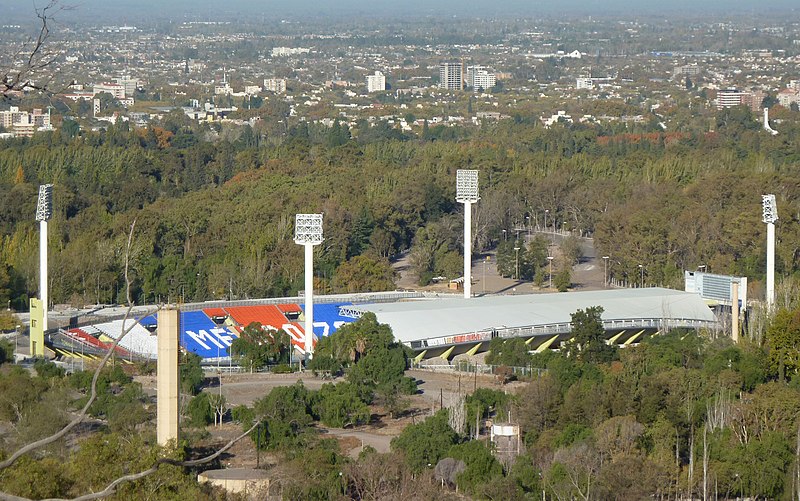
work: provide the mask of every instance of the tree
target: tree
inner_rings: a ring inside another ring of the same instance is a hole
[[[236,357],[240,364],[248,368],[251,373],[267,364],[268,362],[285,363],[289,362],[289,355],[291,348],[291,340],[288,334],[281,329],[276,331],[268,331],[261,325],[256,322],[251,322],[242,332],[238,338],[234,339],[229,349],[232,356]]]
[[[607,345],[604,338],[604,330],[601,318],[603,308],[599,306],[589,307],[584,310],[578,310],[571,315],[572,337],[568,343],[567,351],[570,357],[581,361],[593,363],[606,363],[612,361],[616,356],[616,349],[612,346]]]
[[[335,291],[348,293],[394,290],[394,272],[387,260],[381,260],[365,255],[358,255],[342,264],[337,268],[332,285]]]
[[[284,448],[301,444],[308,427],[313,421],[313,416],[311,411],[312,395],[302,383],[299,382],[291,386],[274,388],[268,395],[258,400],[254,404],[255,416],[263,421],[252,437],[254,441],[259,441],[262,447],[269,448]],[[243,427],[252,429],[252,425],[246,421]]]
[[[469,493],[473,493],[477,492],[479,487],[495,478],[503,476],[503,468],[483,442],[475,440],[452,446],[448,452],[447,457],[462,461],[466,464],[466,468],[456,476],[456,480],[458,487]]]
[[[776,375],[781,382],[788,378],[791,374],[795,374],[800,366],[800,308],[791,311],[781,307],[775,315],[766,332],[766,342],[771,372]]]
[[[327,383],[313,397],[312,409],[315,415],[327,426],[339,428],[367,423],[370,418],[370,410],[361,399],[357,388],[349,383],[341,383],[337,384]]]
[[[420,423],[407,426],[400,435],[391,440],[391,449],[403,453],[406,464],[415,472],[419,472],[427,467],[429,468],[437,464],[439,460],[445,457],[451,446],[456,443],[457,435],[447,423],[447,410],[442,410]]]

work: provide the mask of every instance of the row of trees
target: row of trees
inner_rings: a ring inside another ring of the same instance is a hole
[[[741,118],[727,111],[715,133],[656,134],[649,136],[601,136],[601,129],[583,125],[542,128],[533,123],[507,121],[483,126],[458,141],[428,141],[381,138],[360,142],[350,138],[334,146],[299,133],[271,143],[196,132],[172,116],[149,129],[127,130],[123,124],[73,137],[65,133],[42,133],[30,138],[0,143],[0,300],[21,309],[36,289],[36,229],[32,220],[38,183],[55,183],[54,217],[51,223],[51,296],[55,302],[92,303],[118,302],[122,297],[122,239],[117,238],[135,217],[138,222],[131,271],[136,301],[284,295],[301,288],[302,252],[292,241],[292,213],[324,211],[326,241],[316,254],[318,290],[342,292],[391,288],[393,276],[387,260],[408,249],[422,283],[436,275],[457,276],[460,268],[460,219],[453,181],[455,166],[481,170],[481,201],[475,207],[474,249],[479,253],[504,242],[503,233],[525,225],[542,227],[544,222],[594,236],[597,250],[609,256],[609,276],[632,282],[644,266],[647,282],[677,286],[684,270],[704,264],[713,271],[759,277],[763,269],[763,226],[759,222],[759,192],[776,192],[781,218],[778,230],[778,272],[789,276],[799,265],[795,250],[800,234],[795,218],[797,146],[788,121],[786,133],[773,137],[743,125]],[[541,268],[541,255],[522,253],[520,275],[535,277]],[[198,141],[188,144],[174,143],[177,137],[192,133]],[[503,249],[504,270],[508,268],[508,249]]]

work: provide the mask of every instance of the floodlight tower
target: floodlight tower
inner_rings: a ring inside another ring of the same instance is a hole
[[[466,298],[471,298],[471,256],[472,252],[471,209],[472,203],[479,201],[478,188],[478,170],[465,170],[459,169],[457,172],[457,188],[456,201],[464,204],[464,296]]]
[[[772,310],[775,300],[775,223],[778,219],[775,194],[762,195],[762,221],[767,224],[767,245],[766,294],[766,301],[768,309]]]
[[[304,246],[305,252],[305,290],[304,294],[305,310],[305,348],[306,360],[311,360],[313,353],[313,247],[323,242],[322,214],[296,214],[296,219],[294,240],[296,244]]]
[[[35,220],[39,221],[40,229],[40,275],[39,279],[40,291],[40,299],[42,303],[43,314],[42,325],[43,331],[48,330],[48,232],[48,220],[50,220],[52,215],[52,184],[40,185]]]

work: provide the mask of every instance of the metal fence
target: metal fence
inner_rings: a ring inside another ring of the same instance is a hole
[[[501,373],[507,374],[509,369],[514,376],[521,377],[540,377],[547,372],[547,369],[531,367],[505,366],[482,364],[474,364],[464,361],[454,364],[439,364],[422,362],[412,364],[412,369],[437,372],[467,373],[472,374],[497,375]]]

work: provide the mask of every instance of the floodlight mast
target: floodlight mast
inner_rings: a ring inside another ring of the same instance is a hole
[[[295,234],[294,239],[295,243],[304,246],[305,256],[305,289],[304,293],[305,311],[305,349],[306,360],[311,360],[313,356],[313,341],[314,337],[313,330],[313,247],[323,242],[322,214],[296,214]]]
[[[773,309],[775,301],[775,223],[778,219],[776,199],[774,194],[762,195],[762,221],[767,224],[767,245],[766,294],[766,302],[769,310]]]
[[[43,331],[48,330],[48,221],[52,216],[52,184],[39,185],[39,190],[35,220],[39,221],[40,229],[40,270],[39,282],[40,288],[40,299],[42,303],[43,314],[42,323]]]
[[[479,200],[478,183],[478,170],[465,170],[459,169],[457,172],[457,188],[456,201],[464,204],[464,280],[463,284],[464,294],[464,298],[471,298],[471,268],[472,238],[471,205]]]

